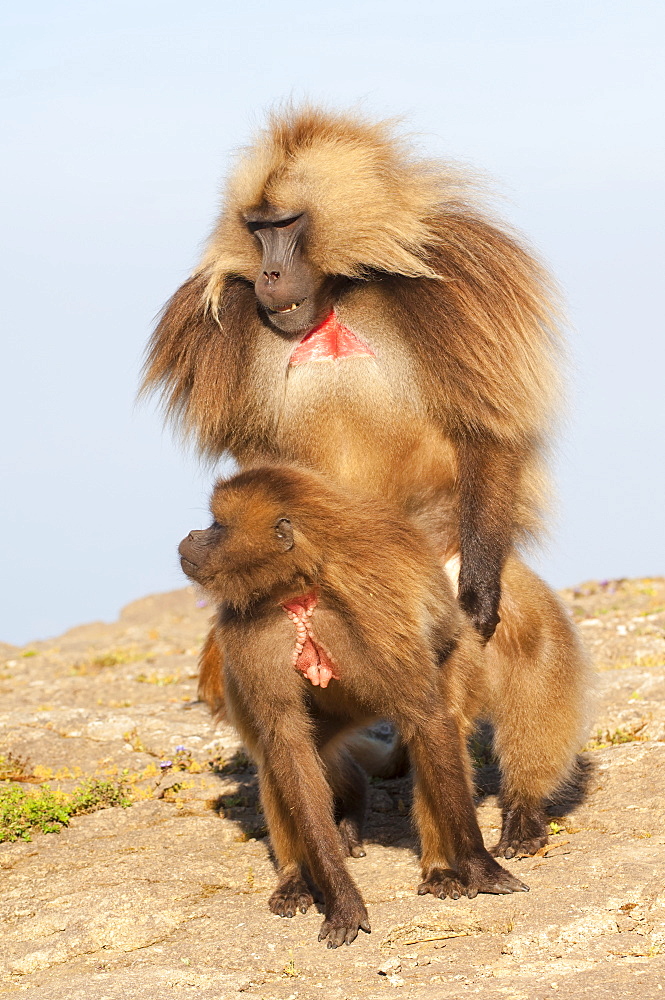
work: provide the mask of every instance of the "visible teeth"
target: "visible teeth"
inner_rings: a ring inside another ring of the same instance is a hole
[[[292,303],[291,305],[277,309],[276,311],[279,313],[283,313],[297,309],[300,303]]]

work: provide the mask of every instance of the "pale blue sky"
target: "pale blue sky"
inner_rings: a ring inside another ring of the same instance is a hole
[[[538,567],[555,586],[611,576],[665,573],[665,457],[663,309],[665,5],[659,2],[540,2],[344,0],[328,5],[299,2],[61,2],[4,5],[0,20],[2,246],[0,250],[3,362],[0,398],[3,595],[0,640],[22,643],[91,619],[112,619],[123,604],[146,593],[183,586],[175,545],[188,529],[204,525],[212,474],[174,444],[152,406],[133,407],[141,354],[155,314],[193,266],[211,222],[230,155],[276,100],[306,97],[339,108],[359,103],[376,116],[405,114],[423,150],[473,163],[496,178],[504,215],[524,231],[555,272],[569,304],[574,375],[571,410],[558,452],[559,517]]]

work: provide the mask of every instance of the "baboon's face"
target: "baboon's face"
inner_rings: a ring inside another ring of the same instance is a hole
[[[307,255],[308,214],[304,212],[283,213],[271,206],[247,213],[245,219],[248,230],[259,243],[262,251],[262,265],[255,282],[255,293],[260,304],[271,324],[286,333],[298,333],[311,329],[326,317],[332,306],[332,281],[316,268]]]
[[[182,569],[189,578],[209,590],[217,600],[243,604],[250,598],[266,595],[276,584],[290,579],[296,570],[293,562],[294,534],[291,522],[276,504],[261,502],[249,490],[225,489],[225,483],[216,487],[212,501],[213,522],[207,529],[190,531],[178,547]]]

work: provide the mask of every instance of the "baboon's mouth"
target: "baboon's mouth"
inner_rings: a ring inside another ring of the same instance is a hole
[[[185,574],[189,576],[193,576],[197,575],[200,571],[198,565],[185,557],[186,556],[181,555],[180,560],[182,569]]]
[[[304,299],[285,306],[276,308],[272,308],[269,310],[271,313],[275,313],[282,314],[294,311],[300,307],[306,300]]]

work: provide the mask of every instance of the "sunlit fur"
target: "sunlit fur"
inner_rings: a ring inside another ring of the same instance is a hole
[[[267,203],[286,212],[307,211],[312,221],[307,250],[312,260],[323,272],[357,278],[375,270],[414,276],[436,276],[427,259],[426,247],[437,240],[435,222],[441,201],[458,197],[466,185],[461,177],[434,164],[418,160],[394,136],[390,123],[371,123],[358,116],[328,113],[308,107],[271,116],[268,126],[244,153],[227,186],[224,210],[215,229],[200,270],[209,275],[206,293],[215,308],[226,276],[237,273],[253,280],[260,258],[243,225],[243,214]]]
[[[306,252],[324,273],[365,280],[374,289],[379,279],[383,307],[394,314],[414,355],[434,406],[450,431],[493,436],[520,449],[537,450],[547,429],[558,390],[556,314],[551,285],[543,268],[506,228],[489,219],[474,201],[474,186],[459,168],[416,158],[389,122],[371,123],[356,115],[331,113],[307,107],[272,116],[268,126],[242,155],[229,181],[223,209],[200,265],[167,306],[150,346],[145,369],[144,390],[161,389],[168,415],[186,432],[195,434],[202,451],[213,457],[240,444],[261,405],[244,371],[260,325],[251,288],[261,265],[260,245],[246,228],[244,216],[267,202],[288,212],[307,211],[311,220]],[[226,414],[236,393],[245,415],[242,430]]]
[[[309,470],[279,465],[250,468],[216,487],[210,504],[215,523],[194,554],[197,574],[218,610],[212,640],[225,650],[228,714],[258,763],[262,801],[280,870],[280,884],[269,905],[281,915],[302,897],[311,906],[311,896],[303,880],[304,866],[325,894],[327,919],[338,904],[324,888],[338,878],[340,895],[365,912],[343,867],[339,850],[360,854],[365,796],[363,777],[348,756],[364,749],[346,738],[375,717],[389,717],[407,743],[415,774],[414,813],[421,839],[422,891],[437,894],[516,891],[523,887],[490,861],[477,825],[471,795],[471,772],[466,745],[475,718],[491,719],[503,782],[504,828],[497,852],[535,851],[548,840],[542,801],[568,777],[578,742],[583,676],[573,654],[574,633],[563,609],[532,573],[526,580],[522,566],[508,562],[507,576],[518,576],[510,592],[521,595],[515,610],[507,600],[508,625],[486,649],[454,598],[453,588],[427,537],[399,509],[341,488]],[[339,675],[325,690],[311,685],[294,668],[292,656],[296,634],[279,604],[313,591],[319,600],[311,620],[316,637],[338,668]],[[286,551],[276,543],[275,526],[285,518],[290,522],[293,546]],[[342,817],[339,836],[333,826],[334,811]]]
[[[216,486],[211,503],[214,525],[198,540],[186,538],[186,561],[218,608],[215,635],[226,655],[225,674],[229,715],[258,764],[262,802],[280,871],[278,888],[271,898],[272,911],[285,916],[313,902],[304,878],[306,869],[324,896],[326,924],[339,929],[331,944],[352,940],[361,926],[368,930],[365,907],[345,868],[342,853],[361,856],[366,781],[348,753],[347,735],[378,717],[393,720],[407,745],[415,772],[414,813],[421,839],[423,880],[419,890],[441,896],[522,890],[523,885],[489,857],[478,826],[471,794],[471,771],[465,743],[475,716],[489,708],[486,662],[481,641],[455,600],[451,584],[428,539],[400,510],[339,488],[312,471],[282,465],[251,468]],[[295,670],[292,656],[297,634],[279,604],[313,591],[318,599],[311,620],[315,636],[340,671],[328,687],[313,686]],[[288,518],[293,543],[287,550],[277,542],[275,526]],[[496,705],[506,698],[497,676]]]
[[[210,563],[218,572],[206,584],[206,591],[218,601],[243,612],[268,595],[279,603],[315,588],[332,604],[356,622],[355,630],[380,662],[395,662],[395,669],[415,673],[423,653],[423,636],[433,634],[436,620],[452,623],[464,620],[454,599],[452,586],[428,538],[397,509],[335,486],[314,472],[290,466],[274,466],[248,470],[216,486],[211,503],[213,518],[226,526],[229,536],[220,547],[219,563],[211,554]],[[274,525],[285,516],[293,525],[294,543],[292,550],[280,553],[274,541]],[[399,573],[399,588],[395,587],[395,572]]]
[[[475,588],[497,604],[501,620],[486,649],[497,676],[510,678],[496,732],[509,772],[504,783],[506,815],[530,808],[568,773],[583,726],[586,664],[576,633],[553,593],[518,560],[518,546],[542,532],[541,513],[547,502],[541,467],[559,394],[557,313],[549,280],[533,254],[501,224],[487,217],[462,170],[418,159],[389,123],[371,123],[358,116],[304,108],[275,115],[242,157],[229,182],[220,219],[199,267],[167,304],[148,348],[143,391],[159,391],[168,417],[212,460],[228,450],[243,468],[266,461],[296,462],[376,501],[392,502],[430,534],[434,550],[448,561],[460,555],[460,600]],[[376,357],[288,367],[297,339],[275,329],[257,304],[253,285],[262,262],[258,243],[243,220],[262,206],[309,215],[305,253],[334,282],[334,309],[340,321],[371,347]],[[219,650],[208,641],[201,664],[201,690],[218,713],[224,700]],[[549,714],[541,712],[542,684],[550,684]],[[512,840],[519,823],[506,831],[506,843]]]

